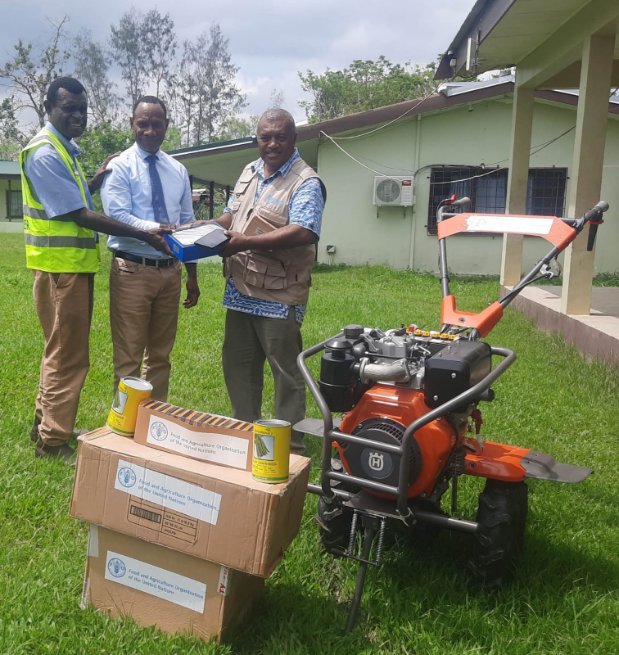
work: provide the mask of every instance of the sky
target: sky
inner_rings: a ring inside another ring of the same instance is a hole
[[[474,4],[474,0],[384,0],[377,2],[370,0],[288,0],[159,0],[155,2],[148,0],[91,0],[0,0],[0,5],[10,4],[10,11],[3,11],[3,19],[0,23],[0,62],[4,63],[11,58],[14,44],[19,39],[36,47],[48,42],[54,31],[53,25],[68,16],[67,30],[71,36],[87,30],[95,41],[107,43],[111,25],[116,25],[122,15],[132,7],[141,12],[155,8],[162,14],[169,14],[174,22],[178,41],[193,40],[217,22],[228,41],[232,62],[238,67],[237,84],[247,97],[246,115],[259,114],[268,107],[274,93],[283,96],[282,106],[290,111],[298,122],[305,119],[305,113],[298,103],[309,98],[302,90],[298,73],[310,70],[317,74],[345,68],[356,59],[374,60],[383,55],[393,63],[426,65],[447,49]],[[7,90],[0,87],[0,96]]]

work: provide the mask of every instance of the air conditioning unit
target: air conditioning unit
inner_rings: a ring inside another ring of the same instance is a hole
[[[379,206],[412,206],[414,203],[414,176],[376,176],[374,179],[374,205]]]

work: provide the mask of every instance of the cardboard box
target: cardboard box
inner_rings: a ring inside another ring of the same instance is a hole
[[[95,526],[90,526],[88,553],[82,598],[82,607],[93,606],[116,617],[129,616],[142,626],[155,626],[168,633],[189,633],[199,638],[221,640],[226,631],[242,622],[261,595],[265,580],[139,540]]]
[[[209,462],[250,471],[252,466],[252,446],[253,424],[217,415],[190,410],[159,401],[148,401],[139,405],[134,436],[136,442],[155,448]]]
[[[290,478],[286,483],[276,484],[261,483],[253,479],[250,472],[208,463],[154,449],[112,432],[106,427],[80,437],[70,513],[75,518],[203,559],[262,577],[270,576],[300,527],[310,464],[309,458],[294,455],[290,456]]]
[[[187,228],[180,228],[175,233],[169,234],[165,234],[164,237],[170,249],[175,257],[184,262],[222,254],[224,243],[227,239],[223,233],[223,228],[210,224]]]

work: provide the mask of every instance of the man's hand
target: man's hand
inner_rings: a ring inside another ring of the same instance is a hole
[[[197,263],[190,262],[185,264],[187,276],[186,284],[187,296],[183,304],[184,308],[188,309],[196,305],[200,296],[200,291],[197,279]]]
[[[111,171],[107,169],[107,167],[112,159],[118,156],[121,152],[116,152],[109,155],[105,159],[88,183],[89,190],[91,194],[98,190],[101,186],[103,182],[106,175]]]
[[[160,251],[169,256],[174,256],[164,238],[161,234],[155,233],[144,232],[141,239],[156,249]]]
[[[228,257],[242,251],[250,249],[249,238],[243,234],[235,231],[226,230],[225,234],[228,238],[221,256]]]
[[[280,250],[293,248],[316,243],[318,237],[310,230],[295,224],[291,224],[261,234],[251,236],[227,229],[224,233],[230,238],[222,252],[224,258],[240,252],[250,250],[260,252],[276,252]]]
[[[173,234],[176,230],[176,225],[170,224],[159,224],[158,226],[151,229],[146,232],[156,235]]]
[[[200,291],[197,279],[188,276],[186,283],[187,296],[183,303],[183,308],[188,309],[197,305],[200,295]]]

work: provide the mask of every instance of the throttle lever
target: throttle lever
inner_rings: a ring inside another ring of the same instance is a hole
[[[603,223],[603,213],[608,210],[609,204],[604,201],[600,201],[591,209],[585,213],[583,217],[585,221],[589,223],[589,228],[587,246],[587,251],[592,252],[594,245],[598,226]]]
[[[587,244],[587,251],[590,252],[593,250],[594,245],[598,226],[604,222],[600,215],[600,218],[595,220],[589,220],[589,228]]]

